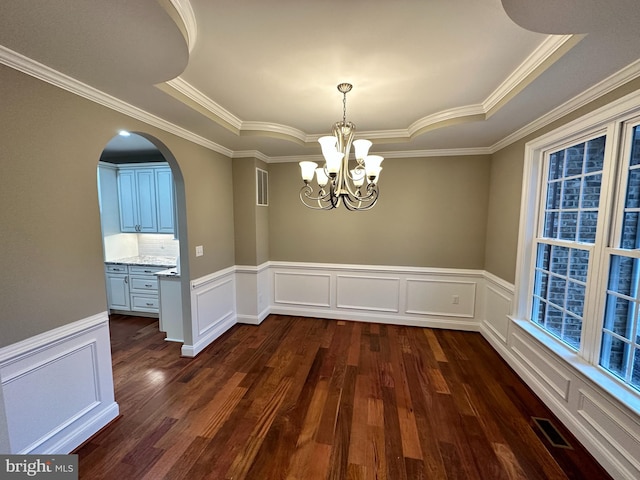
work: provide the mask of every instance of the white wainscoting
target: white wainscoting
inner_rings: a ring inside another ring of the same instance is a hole
[[[518,321],[510,317],[511,307],[514,296],[514,286],[490,274],[485,272],[484,293],[484,310],[481,333],[497,351],[615,479],[640,479],[640,408],[634,410],[619,400],[633,396],[595,367],[587,364],[563,347],[553,348],[539,341],[547,335],[528,322]]]
[[[269,262],[273,288],[270,313],[375,322],[467,330],[480,330],[480,319],[476,314],[479,301],[476,297],[477,285],[483,283],[483,271],[475,270],[326,264],[307,264],[283,262]]]
[[[270,313],[270,305],[271,291],[269,269],[269,264],[265,263],[257,267],[249,266],[236,266],[236,296],[237,322],[241,323],[257,325],[261,323]]]
[[[236,281],[235,266],[190,282],[191,296],[191,332],[192,344],[184,343],[181,350],[183,356],[194,357],[208,345],[236,323]]]
[[[195,345],[183,347],[183,353],[192,357],[236,322],[259,324],[269,313],[479,331],[497,351],[615,479],[640,479],[640,410],[629,407],[620,399],[636,398],[597,369],[561,348],[552,348],[539,340],[547,336],[534,326],[510,317],[515,290],[513,285],[485,271],[452,269],[269,262],[258,267],[236,267],[192,282],[192,304]]]
[[[11,454],[66,454],[81,444],[119,415],[119,408],[114,397],[108,318],[107,311],[67,325],[0,349],[0,375],[8,442]]]

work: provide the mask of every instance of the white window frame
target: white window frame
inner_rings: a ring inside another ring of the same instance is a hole
[[[640,114],[640,92],[634,92],[601,108],[527,143],[525,149],[516,270],[515,295],[510,317],[515,323],[564,360],[624,403],[640,411],[640,394],[630,386],[621,382],[599,365],[599,358],[608,276],[608,264],[604,261],[613,230],[612,226],[621,196],[614,196],[617,179],[616,160],[624,147],[621,142],[623,124]],[[532,299],[536,254],[536,236],[541,215],[540,206],[544,203],[540,200],[546,189],[546,158],[548,154],[599,136],[607,135],[596,239],[596,245],[590,254],[580,350],[576,351],[531,320]]]

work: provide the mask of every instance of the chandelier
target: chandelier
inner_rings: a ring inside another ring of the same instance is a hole
[[[321,210],[328,210],[336,208],[343,204],[349,210],[368,210],[374,206],[379,196],[378,179],[382,169],[381,164],[383,157],[378,155],[367,155],[372,142],[364,139],[353,140],[356,128],[354,124],[346,121],[346,94],[352,89],[352,85],[348,83],[341,83],[336,87],[343,95],[343,119],[332,127],[332,135],[319,138],[325,163],[324,167],[318,167],[317,163],[309,161],[303,161],[299,163],[304,184],[300,191],[300,198],[303,204],[309,208]],[[355,168],[349,169],[349,156],[352,143],[355,151]],[[318,189],[316,194],[310,183],[313,179],[315,174]]]

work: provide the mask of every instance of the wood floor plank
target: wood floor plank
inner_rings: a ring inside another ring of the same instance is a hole
[[[189,479],[278,480],[344,479],[348,480],[489,479],[493,480],[552,479],[609,479],[607,474],[478,333],[272,315],[259,326],[235,325],[195,358],[180,358],[180,345],[165,341],[154,319],[116,315],[110,317],[115,392],[122,416],[77,449],[80,479],[131,480]],[[534,424],[532,416],[549,418],[569,441],[573,449],[554,448]]]

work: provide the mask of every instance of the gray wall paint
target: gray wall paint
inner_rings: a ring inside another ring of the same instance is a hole
[[[268,170],[268,165],[260,160],[252,158],[233,159],[233,181],[235,240],[235,261],[237,265],[244,265],[257,266],[269,260],[269,245],[268,224],[269,206],[257,206],[256,195],[256,169]]]
[[[628,94],[640,90],[640,77],[624,85],[518,141],[493,154],[492,159],[485,258],[485,270],[511,283],[515,283],[517,250],[525,148],[526,143],[581,117]]]
[[[197,278],[234,264],[232,179],[230,159],[4,66],[0,66],[0,95],[3,107],[0,113],[0,160],[2,187],[0,191],[0,263],[3,269],[0,282],[0,348],[66,324],[107,310],[97,188],[96,170],[102,150],[110,138],[123,128],[148,133],[160,139],[171,151],[179,163],[185,183],[189,246],[189,265],[192,278]],[[205,256],[194,258],[195,245],[205,246]]]
[[[309,262],[483,269],[490,170],[490,157],[484,156],[401,159],[385,159],[380,182],[380,198],[373,210],[362,212],[350,212],[342,208],[331,211],[313,211],[302,205],[297,196],[302,183],[297,163],[270,164],[271,203],[269,220],[270,260]]]

